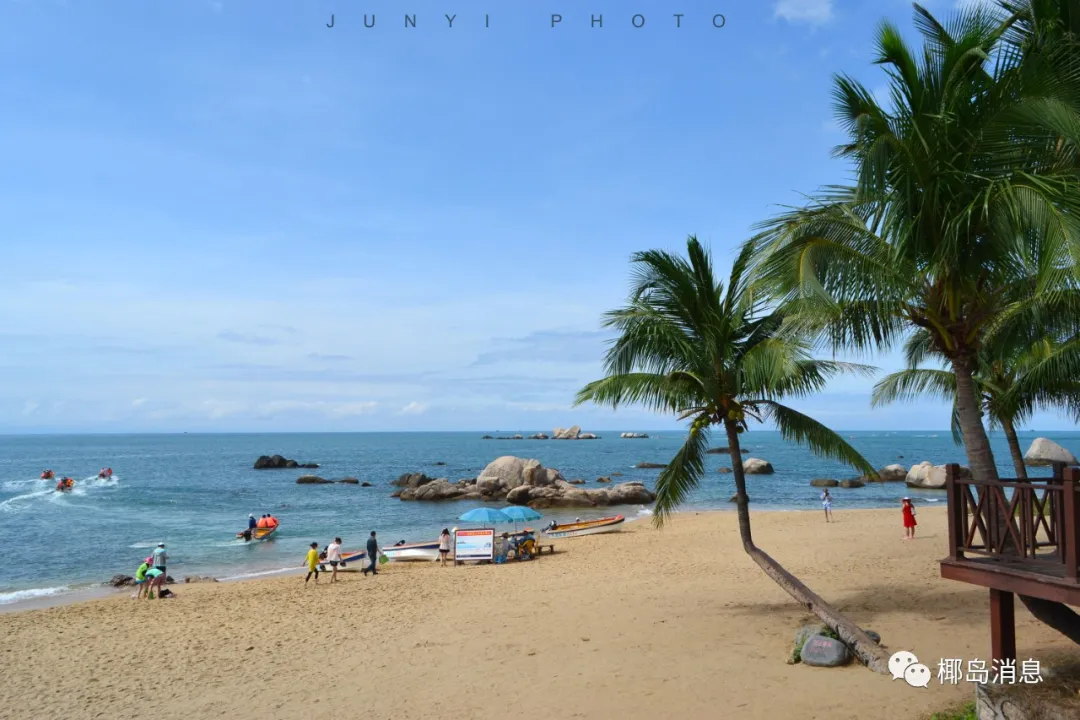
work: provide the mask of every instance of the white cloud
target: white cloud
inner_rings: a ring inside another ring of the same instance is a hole
[[[402,415],[418,415],[422,414],[427,410],[427,406],[414,400],[403,407],[398,413]]]
[[[137,398],[131,402],[131,408],[137,408],[141,406],[147,402],[146,398]]]
[[[791,22],[802,22],[816,25],[827,23],[833,17],[833,0],[778,0],[775,7],[774,16]]]
[[[25,402],[22,412],[23,416],[28,416],[34,414],[38,410],[40,406],[38,402],[33,400],[29,400]]]
[[[339,418],[370,414],[377,409],[378,403],[374,401],[360,401],[344,402],[322,401],[284,400],[264,403],[255,408],[255,414],[261,417],[268,417],[291,413],[314,414],[332,418]]]

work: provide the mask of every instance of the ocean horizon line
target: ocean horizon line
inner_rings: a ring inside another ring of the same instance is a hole
[[[0,432],[0,438],[34,437],[39,438],[89,437],[98,436],[106,437],[177,436],[216,436],[293,435],[398,435],[406,434],[417,435],[458,435],[482,433],[513,433],[517,434],[552,431],[546,428],[532,428],[443,430],[254,430],[140,431],[34,431]],[[950,428],[872,429],[853,429],[837,428],[833,431],[842,435],[850,434],[931,433],[950,433]],[[685,428],[652,429],[599,428],[588,426],[588,432],[605,433],[637,432],[651,434],[686,432]],[[1059,434],[1080,434],[1080,429],[1059,429],[1046,428],[1017,430],[1018,435]],[[749,435],[780,434],[775,429],[750,430]],[[992,435],[1002,434],[1001,430],[987,430]]]

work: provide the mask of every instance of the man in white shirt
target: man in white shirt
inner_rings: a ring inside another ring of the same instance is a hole
[[[341,538],[335,537],[334,541],[328,545],[326,552],[326,560],[331,565],[332,569],[330,583],[336,582],[337,568],[341,561]]]

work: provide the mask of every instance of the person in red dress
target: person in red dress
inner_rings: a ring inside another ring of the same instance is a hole
[[[916,513],[911,500],[908,496],[902,499],[902,506],[903,522],[905,529],[904,540],[914,539],[915,535],[915,528],[917,524],[915,517]]]

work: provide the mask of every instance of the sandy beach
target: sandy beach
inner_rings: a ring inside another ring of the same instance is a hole
[[[0,616],[0,718],[113,718],[148,713],[158,718],[410,718],[536,716],[653,718],[658,717],[919,718],[972,695],[968,684],[917,689],[854,664],[837,670],[785,664],[796,628],[811,618],[741,553],[734,512],[681,513],[661,532],[644,522],[630,523],[623,533],[557,541],[555,556],[508,566],[449,567],[391,564],[376,578],[347,573],[337,585],[304,586],[301,578],[287,577],[236,583],[173,586],[179,597],[165,602],[135,602],[126,596]],[[837,511],[835,523],[826,525],[818,512],[755,513],[756,542],[864,627],[877,630],[890,650],[909,649],[936,672],[939,657],[989,658],[986,592],[939,578],[937,560],[946,553],[944,510],[927,507],[920,512],[919,539],[903,542],[899,510]],[[1018,650],[1023,659],[1071,649],[1068,643],[1035,621],[1017,604]]]

